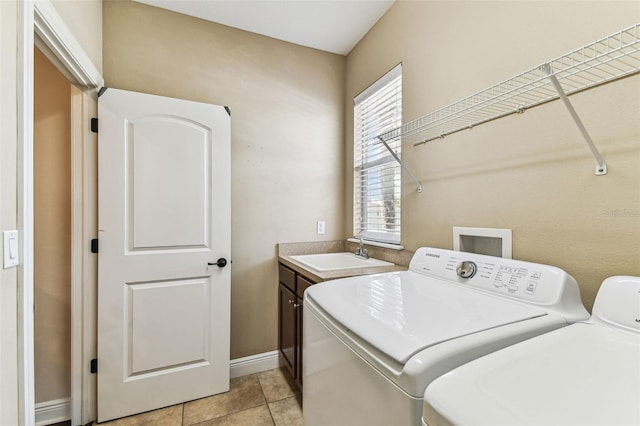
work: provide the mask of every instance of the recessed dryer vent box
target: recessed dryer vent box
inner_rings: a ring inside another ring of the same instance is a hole
[[[461,227],[453,227],[453,246],[454,250],[458,251],[475,253],[512,259],[512,231],[508,229],[482,228]]]

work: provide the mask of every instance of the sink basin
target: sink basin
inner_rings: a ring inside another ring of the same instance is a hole
[[[304,255],[291,256],[291,259],[310,267],[318,271],[329,271],[347,269],[366,268],[371,267],[388,266],[393,265],[393,263],[371,258],[365,259],[352,253],[346,252],[340,253],[331,253]]]

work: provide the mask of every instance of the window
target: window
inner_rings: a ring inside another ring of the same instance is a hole
[[[368,88],[354,99],[354,231],[356,235],[374,241],[399,244],[401,232],[401,167],[377,136],[402,125],[402,80],[401,65],[398,65]],[[401,154],[401,139],[397,138],[386,142],[399,158]]]

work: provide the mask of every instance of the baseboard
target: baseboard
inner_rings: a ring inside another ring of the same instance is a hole
[[[279,367],[279,350],[268,352],[230,360],[230,378],[233,378],[277,368]]]
[[[65,421],[70,420],[71,418],[71,398],[63,398],[61,399],[47,401],[35,404],[35,426],[43,426]]]
[[[279,351],[273,351],[230,360],[230,377],[233,378],[265,371],[279,367]],[[66,421],[71,419],[71,398],[61,399],[36,403],[35,422],[35,426],[44,426],[59,422]]]

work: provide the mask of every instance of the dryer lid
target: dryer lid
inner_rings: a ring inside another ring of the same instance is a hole
[[[591,321],[633,332],[640,334],[640,277],[628,276],[613,276],[604,280],[599,289],[595,301]]]
[[[640,336],[632,332],[627,332],[600,324],[577,323],[533,338],[472,361],[433,381],[425,391],[424,419],[427,423],[445,418],[450,424],[484,424],[488,425],[541,424],[584,425],[586,424],[629,425],[640,425]]]
[[[446,341],[485,330],[545,315],[545,311],[535,307],[489,295],[467,288],[409,271],[356,277],[325,282],[313,286],[307,290],[307,297],[335,320],[335,326],[349,331],[401,364],[405,363],[417,352]]]

